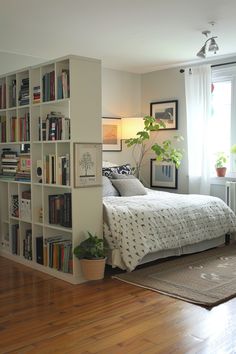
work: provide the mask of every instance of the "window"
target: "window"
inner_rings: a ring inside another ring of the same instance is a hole
[[[234,172],[233,169],[233,157],[230,153],[230,149],[233,144],[236,144],[236,73],[236,67],[222,68],[224,67],[217,67],[212,69],[212,116],[210,130],[212,133],[209,139],[210,152],[213,160],[212,167],[212,173],[214,170],[214,164],[217,152],[224,151],[229,157],[228,167],[229,171]]]

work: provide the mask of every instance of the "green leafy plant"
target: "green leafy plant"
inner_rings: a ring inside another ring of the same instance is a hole
[[[124,140],[128,147],[134,147],[135,150],[139,145],[140,149],[137,159],[135,158],[136,165],[135,169],[135,173],[138,178],[140,177],[140,170],[143,159],[148,150],[151,149],[156,155],[157,161],[162,162],[162,161],[171,162],[175,164],[176,168],[179,168],[183,157],[183,150],[180,149],[173,146],[173,141],[169,139],[164,141],[160,144],[156,143],[152,144],[151,138],[151,134],[160,130],[160,128],[165,128],[165,123],[162,121],[156,121],[155,117],[148,116],[143,117],[144,123],[144,127],[142,131],[137,132],[137,137]],[[174,136],[173,138],[176,142],[180,142],[184,138],[180,136]]]
[[[92,235],[89,231],[88,233],[89,237],[85,240],[80,243],[79,245],[74,248],[74,255],[79,259],[98,259],[105,258],[104,241],[103,239],[99,238],[95,235]]]
[[[217,155],[215,165],[216,168],[221,168],[225,167],[226,164],[228,159],[227,154],[226,156],[225,152],[218,152]]]

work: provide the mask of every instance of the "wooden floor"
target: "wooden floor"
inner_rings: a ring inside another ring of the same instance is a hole
[[[0,353],[13,353],[17,354],[34,353],[44,354],[49,353],[77,354],[82,353],[112,354],[193,353],[213,353],[217,354],[236,353],[236,298],[214,308],[210,311],[195,305],[121,282],[108,277],[103,281],[93,282],[74,286],[0,257]]]

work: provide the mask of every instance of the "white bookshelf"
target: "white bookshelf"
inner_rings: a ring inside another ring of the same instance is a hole
[[[30,181],[18,181],[4,177],[0,177],[0,229],[1,233],[0,238],[1,244],[0,255],[69,282],[76,284],[84,281],[80,270],[79,261],[73,256],[73,273],[66,273],[49,266],[37,263],[36,252],[36,238],[42,235],[44,240],[48,238],[60,235],[67,236],[72,242],[72,249],[83,239],[88,231],[102,235],[102,186],[82,188],[74,188],[74,142],[89,143],[101,143],[101,64],[99,60],[74,56],[67,56],[37,66],[26,68],[0,77],[0,89],[5,87],[6,105],[0,103],[0,116],[1,122],[7,121],[5,134],[0,130],[0,154],[7,148],[16,151],[19,156],[22,144],[29,144],[30,148],[31,169],[30,171],[31,177]],[[42,133],[39,135],[39,125],[50,112],[59,112],[70,120],[70,138],[59,140],[42,140]],[[49,223],[49,195],[71,193],[72,215],[72,227],[64,227],[58,224]],[[46,159],[48,155],[58,157],[69,156],[70,163],[69,172],[70,177],[67,185],[61,184],[61,178],[57,169],[55,183],[47,183],[45,174]],[[17,198],[20,206],[23,191],[31,191],[31,213],[26,219],[21,217],[20,210],[18,216],[11,214],[12,198]],[[32,233],[32,260],[26,259],[23,253],[25,246],[24,242],[26,231],[30,229]],[[69,75],[69,90],[64,92],[64,97],[62,97],[60,83],[58,78],[65,69]],[[23,103],[18,100],[22,82],[29,78],[29,101],[23,98]],[[22,139],[23,134],[20,119],[29,116],[30,126],[30,140]],[[17,254],[13,254],[12,225],[19,224]],[[42,177],[37,176],[37,166],[41,164],[43,171]],[[40,98],[37,94],[40,86]],[[16,125],[15,130],[11,127]],[[46,79],[50,81],[45,84]],[[2,102],[4,95],[2,91]]]

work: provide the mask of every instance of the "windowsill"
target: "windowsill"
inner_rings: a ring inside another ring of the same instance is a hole
[[[224,185],[226,183],[224,182],[231,181],[235,181],[236,183],[236,172],[230,172],[232,173],[228,173],[225,177],[220,177],[214,176],[210,178],[210,184]]]

